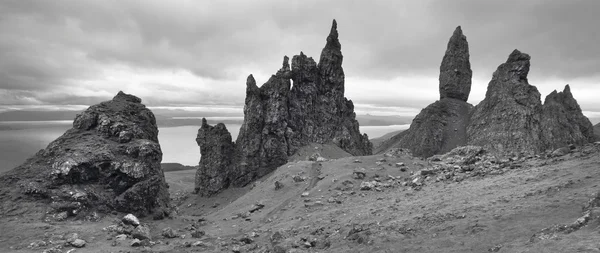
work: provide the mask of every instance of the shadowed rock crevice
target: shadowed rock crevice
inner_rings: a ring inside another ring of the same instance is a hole
[[[282,67],[259,88],[251,74],[246,81],[246,96],[244,110],[244,120],[235,144],[230,144],[226,139],[218,137],[230,134],[221,132],[209,138],[203,137],[210,127],[203,126],[200,130],[197,141],[201,148],[201,154],[200,168],[197,173],[196,192],[202,195],[209,196],[217,192],[216,188],[224,189],[230,186],[243,186],[285,164],[290,156],[302,147],[311,143],[333,143],[352,155],[368,155],[372,153],[372,146],[366,135],[361,135],[355,116],[353,103],[344,97],[344,72],[342,66],[343,57],[338,37],[337,24],[334,20],[325,46],[322,51],[318,65],[312,58],[301,53],[292,57],[291,69],[288,56],[284,57]],[[206,189],[206,183],[217,182],[210,190]],[[223,148],[203,148],[201,147],[215,145]],[[208,174],[213,175],[211,181],[206,179]],[[230,145],[234,146],[234,152],[230,151]],[[204,166],[209,164],[217,164],[218,166]],[[295,84],[291,88],[291,80]],[[230,161],[229,165],[224,160]]]
[[[16,185],[13,189],[15,196],[23,194],[50,204],[49,218],[56,214],[61,217],[78,215],[97,211],[106,212],[112,211],[129,212],[144,216],[156,211],[163,212],[169,208],[169,196],[166,183],[160,165],[162,154],[158,140],[158,130],[153,113],[142,104],[140,99],[132,95],[119,92],[113,99],[90,107],[75,118],[71,129],[18,167],[0,177],[1,183]],[[70,211],[66,214],[59,214],[66,209]]]

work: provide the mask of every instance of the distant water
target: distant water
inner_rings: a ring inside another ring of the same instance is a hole
[[[11,169],[21,164],[28,158],[32,156],[38,151],[45,148],[49,143],[60,136],[71,127],[73,121],[18,121],[6,122],[0,122],[0,172]],[[187,165],[194,165],[198,164],[200,157],[199,148],[195,141],[199,126],[180,126],[176,127],[159,127],[159,140],[163,154],[163,162],[175,162]],[[360,127],[361,133],[367,133],[370,138],[376,138],[393,131],[407,129],[409,125],[394,125],[390,126],[366,126]],[[227,128],[231,132],[234,142],[239,132],[240,124],[227,124]]]

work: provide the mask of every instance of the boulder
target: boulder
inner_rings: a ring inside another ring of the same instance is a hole
[[[154,114],[142,104],[140,99],[132,95],[119,92],[113,99],[90,107],[74,118],[73,127],[18,167],[0,176],[0,184],[13,187],[5,187],[0,191],[11,191],[16,194],[0,194],[4,197],[3,201],[12,201],[5,196],[15,196],[18,200],[24,195],[29,197],[25,200],[42,200],[50,206],[49,214],[67,212],[68,216],[76,216],[89,213],[118,211],[131,213],[141,216],[147,215],[157,210],[167,210],[169,206],[169,195],[163,172],[160,166],[162,154],[158,139],[158,130]]]

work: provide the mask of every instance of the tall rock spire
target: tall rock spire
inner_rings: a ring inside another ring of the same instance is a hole
[[[448,43],[447,48],[440,67],[439,84],[440,99],[447,98],[445,97],[459,99],[466,102],[468,99],[471,88],[472,71],[470,66],[468,42],[459,25],[455,30]]]
[[[324,78],[324,82],[321,85],[320,89],[323,91],[330,90],[332,94],[336,95],[338,99],[343,98],[344,90],[344,83],[345,75],[342,67],[343,57],[341,50],[341,45],[338,38],[337,23],[334,19],[332,25],[329,35],[328,35],[326,44],[321,53],[318,66],[320,74]]]

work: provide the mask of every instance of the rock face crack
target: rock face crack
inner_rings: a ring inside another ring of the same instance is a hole
[[[200,167],[197,173],[195,191],[201,195],[209,196],[231,186],[238,187],[246,185],[256,179],[265,175],[287,162],[288,157],[292,155],[300,148],[311,143],[332,143],[354,155],[371,155],[372,146],[366,134],[361,135],[355,116],[353,102],[344,98],[344,72],[342,66],[343,57],[338,37],[337,24],[334,20],[325,46],[322,50],[318,65],[312,58],[301,53],[292,57],[290,66],[288,56],[284,57],[282,67],[259,88],[252,74],[246,80],[246,96],[244,110],[244,120],[235,143],[231,142],[230,134],[223,125],[218,131],[204,122],[198,133],[197,143],[201,148],[201,156]]]

